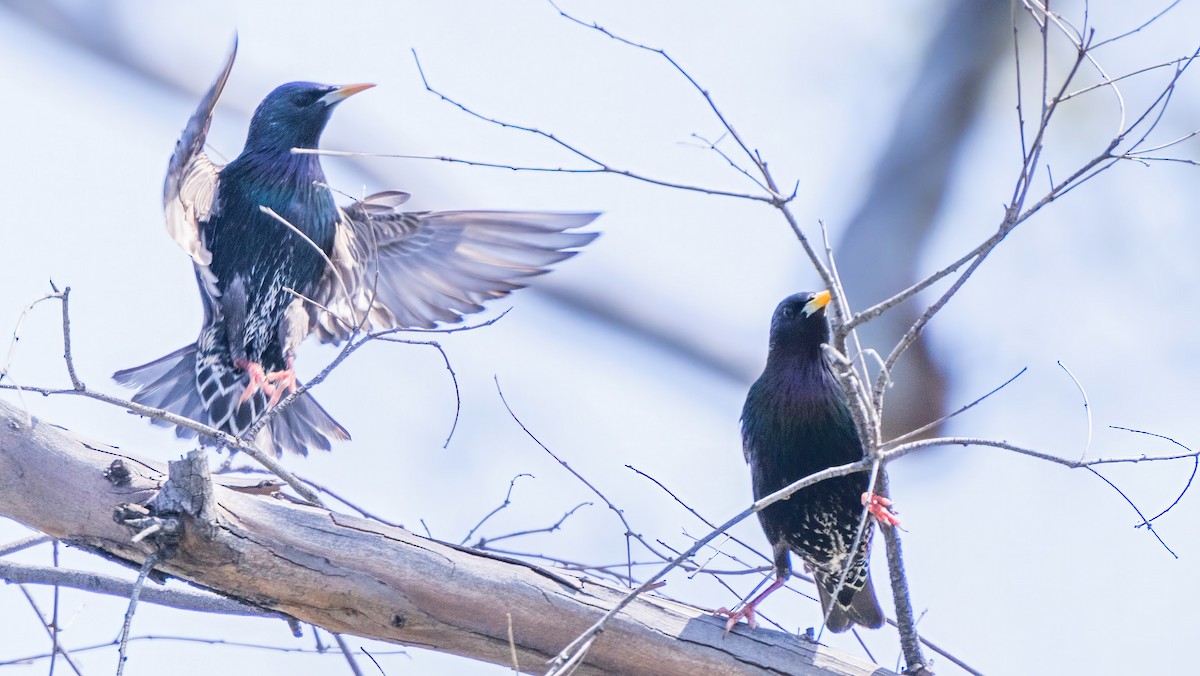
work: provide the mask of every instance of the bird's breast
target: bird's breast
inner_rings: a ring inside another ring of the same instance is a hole
[[[742,428],[744,445],[756,482],[756,491],[771,492],[807,475],[835,466],[862,459],[862,447],[845,401],[835,381],[821,373],[788,369],[773,369],[769,366],[760,379],[752,386],[743,409]]]
[[[213,259],[211,267],[219,279],[229,279],[231,274],[239,274],[260,281],[280,273],[305,287],[316,283],[323,271],[323,261],[332,249],[338,214],[319,166],[308,156],[297,156],[280,159],[243,156],[223,169],[220,176],[217,213],[207,224],[206,233]]]

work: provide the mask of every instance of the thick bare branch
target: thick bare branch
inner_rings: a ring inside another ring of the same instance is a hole
[[[626,597],[622,590],[570,573],[548,571],[512,560],[422,538],[406,531],[321,509],[214,485],[213,490],[215,527],[208,536],[195,520],[185,520],[185,532],[174,554],[155,569],[335,632],[433,648],[510,667],[514,648],[523,668],[534,669]],[[154,550],[146,544],[130,544],[129,530],[111,519],[115,506],[125,503],[145,503],[158,492],[165,478],[163,466],[99,444],[83,441],[39,420],[28,424],[23,413],[0,402],[0,513],[64,541],[139,565]],[[579,673],[678,674],[888,674],[872,665],[782,633],[762,630],[749,634],[735,633],[722,641],[723,625],[705,610],[657,598],[641,598],[623,605],[625,612],[611,620],[583,660]],[[130,470],[127,482],[110,483],[103,471],[119,458]],[[71,494],[50,511],[48,496]],[[515,646],[510,647],[506,616],[512,615]]]

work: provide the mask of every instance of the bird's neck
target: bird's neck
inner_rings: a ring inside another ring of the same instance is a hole
[[[821,370],[828,371],[826,359],[820,344],[796,344],[771,344],[768,354],[768,369],[784,370],[795,372],[800,375],[810,375],[815,378]]]
[[[226,207],[233,207],[232,214],[243,208],[252,212],[250,217],[257,220],[259,207],[266,207],[301,231],[326,252],[330,250],[337,213],[336,207],[317,156],[269,150],[265,151],[245,151],[221,172]]]
[[[222,172],[224,178],[236,177],[249,197],[283,215],[282,209],[290,212],[297,209],[314,211],[314,217],[324,221],[334,218],[334,206],[318,156],[306,154],[294,154],[289,151],[266,150],[244,152]]]
[[[229,167],[247,175],[269,177],[274,181],[290,181],[301,182],[324,181],[324,175],[318,155],[305,153],[293,153],[290,147],[282,149],[278,147],[256,148],[248,147]]]
[[[770,386],[761,388],[762,396],[775,400],[763,403],[789,417],[800,411],[815,413],[822,412],[840,398],[841,390],[823,355],[818,351],[801,352],[772,350],[761,379],[765,384],[769,382]]]

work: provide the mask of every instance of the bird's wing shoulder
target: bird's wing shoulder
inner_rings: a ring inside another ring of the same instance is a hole
[[[464,315],[481,310],[483,301],[501,297],[527,284],[529,278],[547,272],[548,266],[575,255],[575,250],[594,240],[598,233],[566,232],[589,224],[598,213],[499,212],[495,211],[402,212],[397,209],[408,198],[408,194],[389,190],[372,196],[343,210],[331,256],[332,268],[326,271],[315,300],[321,307],[310,305],[313,332],[324,342],[341,340],[365,319],[364,328],[431,328],[440,322],[458,322]]]
[[[168,232],[177,243],[191,256],[198,266],[208,266],[211,262],[211,253],[207,248],[201,232],[201,224],[209,218],[214,208],[220,167],[212,162],[204,151],[204,147],[214,108],[228,79],[235,59],[237,46],[236,40],[222,70],[199,104],[176,144],[164,182],[163,200]]]

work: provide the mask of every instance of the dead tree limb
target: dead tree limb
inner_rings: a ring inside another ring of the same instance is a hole
[[[328,630],[427,648],[511,667],[514,649],[522,669],[541,671],[548,659],[625,596],[625,591],[570,572],[546,570],[517,561],[419,537],[406,530],[233,487],[218,476],[206,504],[195,500],[173,517],[182,520],[182,532],[172,539],[155,574],[168,575]],[[163,491],[168,475],[165,466],[101,444],[85,441],[0,402],[0,514],[66,542],[138,566],[165,545],[151,536],[133,544],[129,527],[114,520],[114,514],[130,505],[148,506],[152,515],[164,504],[189,504],[178,485]],[[723,624],[704,609],[645,596],[612,620],[586,657],[581,673],[663,674],[889,674],[887,670],[778,631],[736,631],[722,639]],[[125,471],[109,472],[116,460]]]

